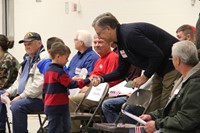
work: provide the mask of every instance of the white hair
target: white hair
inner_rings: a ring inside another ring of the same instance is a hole
[[[91,33],[85,30],[78,30],[77,33],[77,39],[81,41],[85,44],[86,47],[91,47],[92,45],[92,37]]]
[[[193,42],[186,40],[182,41],[180,41],[174,44],[172,48],[172,57],[179,57],[181,59],[182,63],[193,66],[197,64],[199,61],[197,49]]]

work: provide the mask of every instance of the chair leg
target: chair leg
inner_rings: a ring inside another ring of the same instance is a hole
[[[47,120],[47,115],[43,121],[42,122],[41,116],[42,115],[38,114],[39,124],[40,122],[40,127],[37,132],[38,133],[44,133],[44,131],[43,127],[45,123]]]
[[[7,117],[6,120],[7,125],[8,129],[8,132],[11,133],[11,129],[9,120],[8,119]]]

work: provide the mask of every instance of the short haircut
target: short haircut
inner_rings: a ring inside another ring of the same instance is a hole
[[[195,34],[194,30],[192,26],[187,24],[185,24],[181,26],[176,30],[176,33],[180,32],[184,32],[182,33],[186,36],[189,34],[190,35],[192,40],[194,40],[195,36]]]
[[[175,57],[179,57],[181,59],[182,63],[192,66],[195,66],[199,61],[197,49],[193,42],[186,40],[182,41],[180,41],[174,44],[172,48],[172,56]]]
[[[63,40],[57,37],[50,37],[47,41],[47,50],[50,50],[53,43],[58,42],[60,42],[64,44]]]
[[[77,36],[77,38],[75,38],[83,42],[86,47],[91,47],[92,45],[92,37],[91,33],[85,30],[78,30],[76,34]]]
[[[104,28],[107,26],[109,26],[113,29],[115,29],[119,23],[117,19],[116,19],[114,15],[113,15],[109,12],[101,14],[95,18],[92,24],[93,27],[98,26],[103,29]]]
[[[52,44],[50,51],[51,58],[54,59],[56,56],[58,54],[62,56],[63,55],[69,55],[71,53],[70,48],[63,43],[59,42],[56,42]]]

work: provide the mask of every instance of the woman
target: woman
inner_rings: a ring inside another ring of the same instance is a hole
[[[13,56],[9,53],[7,52],[8,48],[12,49],[14,45],[14,41],[9,41],[8,38],[4,35],[0,34],[0,90],[3,90],[9,88],[13,83],[16,79],[18,73],[19,63],[14,56]]]

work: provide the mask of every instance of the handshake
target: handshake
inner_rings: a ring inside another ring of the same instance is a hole
[[[104,82],[104,81],[103,77],[95,75],[91,75],[89,78],[91,82],[92,85],[94,86],[98,86],[99,84]]]

